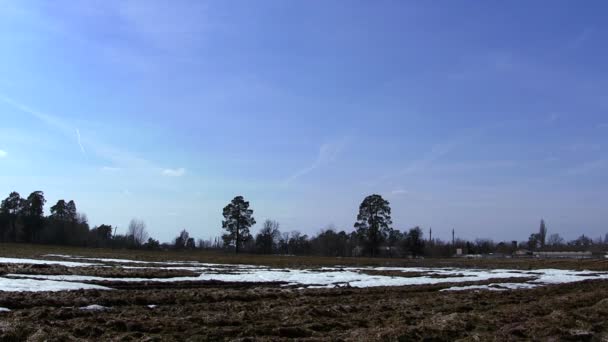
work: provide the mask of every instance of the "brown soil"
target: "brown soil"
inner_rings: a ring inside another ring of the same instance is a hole
[[[0,340],[134,340],[281,340],[296,339],[305,340],[400,341],[503,340],[602,340],[608,338],[608,281],[587,281],[582,283],[551,286],[529,290],[496,292],[486,291],[438,292],[449,284],[390,288],[301,290],[288,289],[275,285],[200,282],[197,287],[184,287],[179,284],[161,289],[140,284],[127,289],[108,291],[89,290],[53,293],[0,293],[0,306],[11,308],[12,312],[0,314]],[[85,311],[78,308],[93,304],[109,307],[107,311]],[[158,305],[153,310],[146,305]]]
[[[439,292],[447,287],[498,282],[522,282],[529,279],[514,278],[465,283],[359,289],[355,288],[309,289],[301,290],[281,284],[224,283],[215,281],[163,283],[158,282],[124,283],[115,281],[97,282],[115,288],[109,291],[87,290],[41,293],[0,292],[0,307],[10,308],[12,312],[0,312],[0,341],[79,341],[83,340],[106,341],[182,341],[230,340],[241,341],[261,340],[346,341],[450,341],[454,340],[477,341],[548,340],[597,341],[608,340],[608,281],[591,281],[542,287],[528,290]],[[549,267],[579,269],[608,270],[608,264],[603,260],[418,260],[303,258],[238,256],[216,256],[210,259],[206,254],[165,255],[152,253],[132,258],[150,260],[184,260],[190,258],[205,262],[247,262],[278,267],[288,260],[290,266],[377,265],[387,266],[484,267],[514,268],[524,270]],[[0,272],[38,274],[76,274],[118,277],[162,277],[195,275],[189,270],[121,269],[117,267],[97,267],[71,268],[56,266],[2,265]],[[110,308],[103,311],[86,311],[79,308],[95,304]],[[3,255],[27,257],[37,256],[33,247],[28,255],[23,251]],[[127,257],[119,251],[114,255],[104,251],[94,256]],[[82,249],[71,254],[84,255]],[[396,276],[387,272],[377,274]],[[63,254],[67,251],[52,250]]]
[[[199,273],[186,270],[144,269],[126,269],[118,267],[68,267],[57,265],[42,265],[0,264],[0,275],[11,274],[55,275],[82,275],[89,276],[112,277],[123,278],[121,277],[140,278],[165,278],[187,276],[198,276]]]

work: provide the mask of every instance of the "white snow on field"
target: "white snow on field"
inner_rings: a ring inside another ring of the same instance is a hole
[[[65,261],[43,260],[34,259],[18,258],[10,258],[0,257],[0,264],[22,264],[45,265],[59,265],[69,267],[78,267],[93,266],[97,266],[100,264],[90,263],[73,262]]]
[[[108,290],[109,288],[102,286],[91,284],[87,284],[75,282],[69,282],[39,279],[13,279],[0,277],[0,291],[13,292],[32,292],[51,291],[53,292],[70,290],[89,289]]]
[[[512,280],[504,283],[495,282],[487,285],[454,286],[443,290],[448,291],[475,290],[490,290],[497,291],[513,289],[526,289],[551,284],[567,283],[593,279],[608,279],[608,272],[575,271],[551,269],[542,269],[529,271],[502,269],[469,269],[447,268],[401,267],[326,267],[315,269],[284,269],[262,266],[217,264],[175,261],[171,262],[151,262],[123,259],[87,258],[64,255],[46,255],[52,257],[121,264],[142,264],[142,266],[129,266],[119,265],[119,267],[131,269],[154,269],[187,270],[199,273],[198,276],[163,278],[135,278],[121,277],[117,278],[79,275],[50,275],[12,274],[0,278],[0,291],[57,291],[88,288],[107,289],[109,288],[84,282],[177,282],[200,281],[249,282],[267,283],[272,282],[281,283],[285,286],[294,286],[308,288],[330,288],[347,286],[361,288],[367,287],[421,285],[489,281],[500,278]],[[106,267],[106,264],[92,264],[43,260],[0,258],[0,262],[42,264],[66,264],[70,266],[91,266]],[[366,274],[367,271],[381,271],[402,272],[404,276]],[[517,282],[518,277],[522,282]]]
[[[80,307],[80,310],[89,311],[102,311],[107,310],[110,308],[99,305],[94,304],[92,305],[87,306],[83,307]]]
[[[46,254],[45,257],[51,257],[78,260],[93,261],[105,263],[133,264],[152,265],[171,265],[175,267],[142,266],[122,266],[123,268],[142,269],[154,268],[169,269],[183,269],[186,267],[198,267],[197,269],[201,267],[217,267],[221,268],[238,266],[240,268],[267,268],[266,266],[226,264],[208,263],[204,263],[193,261],[167,261],[163,262],[155,261],[149,261],[126,259],[104,258],[95,258],[79,256],[74,256],[58,254]]]
[[[0,307],[0,312],[10,312],[11,310],[7,308],[3,307]]]
[[[534,288],[541,285],[540,284],[520,283],[492,283],[487,285],[478,285],[460,286],[456,286],[440,290],[441,292],[446,291],[454,291],[477,290],[503,291],[509,290],[516,289],[529,289]]]
[[[362,288],[367,287],[421,285],[487,281],[492,279],[505,278],[513,279],[520,278],[533,278],[521,283],[511,282],[486,285],[476,285],[472,287],[453,287],[448,290],[485,289],[493,290],[531,288],[548,284],[565,283],[580,281],[590,279],[608,279],[608,272],[571,271],[565,270],[548,269],[529,271],[498,269],[493,270],[477,269],[433,268],[384,268],[376,267],[358,268],[288,269],[256,268],[250,266],[243,268],[238,265],[225,265],[224,271],[229,273],[218,273],[218,268],[198,267],[187,267],[200,273],[199,277],[195,276],[164,278],[117,278],[76,275],[42,275],[10,274],[8,277],[56,281],[57,282],[100,282],[104,281],[121,282],[174,282],[197,281],[254,282],[280,282],[286,285],[300,286],[306,286],[314,288],[331,288],[341,286],[346,286]],[[364,272],[371,271],[387,270],[404,272],[404,276],[369,275]],[[412,272],[420,273],[420,276],[406,276]]]

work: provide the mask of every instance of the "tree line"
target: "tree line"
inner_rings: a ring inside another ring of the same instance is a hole
[[[453,237],[451,242],[433,238],[430,228],[428,238],[419,226],[402,231],[393,227],[390,203],[378,194],[367,196],[361,203],[352,231],[338,230],[331,225],[312,236],[295,231],[281,232],[279,222],[270,219],[263,222],[257,234],[252,234],[251,229],[256,223],[250,203],[241,196],[237,196],[223,208],[222,228],[226,232],[219,238],[196,241],[185,228],[169,243],[161,243],[150,236],[142,220],[132,219],[125,234],[117,234],[117,228],[104,224],[91,228],[86,215],[78,211],[73,200],[58,200],[50,209],[50,215],[45,216],[44,211],[46,200],[42,191],[35,191],[25,198],[13,191],[0,203],[0,241],[95,247],[157,249],[209,249],[250,253],[296,255],[314,255],[344,257],[358,256],[385,257],[450,257],[459,250],[464,254],[513,253],[516,249],[541,250],[605,250],[608,245],[608,233],[605,238],[592,239],[583,235],[574,240],[567,242],[557,234],[548,235],[546,224],[542,219],[538,232],[532,234],[527,241],[495,242],[489,239],[464,240]]]
[[[365,198],[360,205],[353,231],[349,233],[330,227],[311,237],[297,232],[281,233],[278,221],[266,220],[257,235],[253,236],[249,229],[256,223],[250,204],[241,196],[235,197],[223,210],[224,220],[221,225],[226,232],[222,237],[224,245],[214,243],[215,248],[233,249],[237,254],[241,251],[269,254],[317,255],[346,257],[350,256],[417,257],[425,256],[432,257],[451,257],[459,250],[462,254],[499,254],[510,255],[520,248],[532,251],[543,250],[590,250],[603,251],[608,249],[608,233],[605,238],[592,239],[583,235],[574,240],[567,242],[557,234],[552,234],[547,237],[547,228],[545,222],[541,219],[539,231],[530,235],[528,241],[495,242],[490,239],[478,239],[470,241],[455,238],[454,231],[452,241],[446,241],[432,237],[432,231],[429,227],[429,236],[425,239],[424,232],[418,226],[402,231],[393,227],[392,223],[390,203],[379,195],[373,194]]]

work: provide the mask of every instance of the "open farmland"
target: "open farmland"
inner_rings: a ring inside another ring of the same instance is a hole
[[[2,340],[141,340],[245,340],[249,339],[358,340],[452,340],[456,339],[485,340],[492,338],[503,340],[542,338],[582,340],[600,340],[608,338],[608,325],[603,317],[608,313],[608,274],[605,260],[413,260],[238,256],[192,252],[166,253],[78,249],[41,246],[2,245],[0,287],[0,331]]]

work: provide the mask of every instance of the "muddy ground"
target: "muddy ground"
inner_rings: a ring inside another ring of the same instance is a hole
[[[608,341],[608,281],[597,280],[569,284],[553,285],[524,290],[440,292],[454,284],[374,288],[299,289],[282,284],[224,283],[215,281],[170,283],[147,282],[143,283],[97,282],[115,290],[86,290],[55,292],[0,292],[0,307],[10,308],[11,312],[0,312],[0,341],[113,341],[146,340],[150,341],[213,340],[255,341],[259,340],[346,341],[486,341],[491,340]],[[560,268],[608,270],[606,260],[492,260],[488,261],[444,260],[379,260],[322,258],[279,257],[276,261],[267,257],[245,256],[234,257],[217,255],[214,260],[203,254],[180,255],[146,254],[141,260],[196,260],[206,262],[228,262],[232,260],[248,260],[252,263],[274,265],[288,261],[290,265],[323,266],[331,264],[360,264],[430,266],[504,267],[526,269],[555,267]],[[0,273],[51,274],[75,274],[150,278],[192,275],[188,270],[135,269],[87,267],[70,268],[61,266],[0,264]],[[0,253],[5,256],[38,257],[49,251],[32,249],[30,253]],[[90,250],[88,256],[129,257],[126,251],[115,253],[104,251],[95,255]],[[80,309],[91,305],[102,305],[105,310],[91,311]],[[473,284],[488,284],[499,280],[494,279]],[[388,276],[396,276],[390,271],[377,271]],[[507,282],[521,282],[525,279],[503,280]],[[70,251],[81,255],[88,251]],[[462,286],[474,283],[457,283]]]
[[[149,288],[135,287],[110,291],[88,290],[53,293],[0,293],[0,306],[11,308],[11,312],[0,314],[0,340],[62,341],[71,340],[144,340],[155,341],[188,340],[340,340],[365,341],[379,340],[400,341],[448,341],[460,339],[475,341],[500,340],[548,340],[599,341],[608,339],[608,281],[588,281],[582,283],[558,285],[526,290],[498,292],[488,291],[438,292],[447,285],[357,289],[313,289],[305,290],[287,289],[274,285],[207,283],[183,288],[178,283],[172,288]],[[103,311],[86,311],[79,308],[94,304],[109,307]]]

